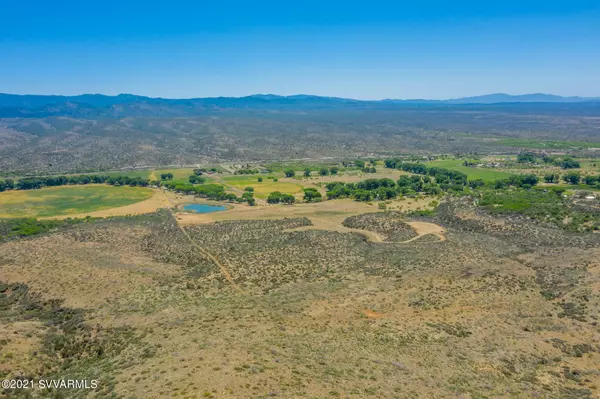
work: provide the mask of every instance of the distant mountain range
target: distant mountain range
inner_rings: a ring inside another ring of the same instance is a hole
[[[112,96],[97,94],[85,94],[74,96],[46,95],[21,95],[0,93],[0,117],[38,117],[55,116],[90,117],[159,116],[187,116],[223,110],[300,110],[361,108],[366,109],[386,109],[401,106],[440,106],[512,104],[526,103],[549,104],[600,103],[600,97],[591,98],[577,97],[564,97],[547,94],[510,95],[501,93],[445,100],[410,99],[406,100],[392,99],[373,101],[299,94],[300,95],[283,96],[271,94],[258,94],[242,97],[226,97],[175,99],[157,98],[128,94]]]

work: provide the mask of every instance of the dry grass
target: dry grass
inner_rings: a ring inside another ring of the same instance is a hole
[[[600,393],[600,342],[596,332],[600,306],[600,250],[597,235],[574,236],[558,230],[544,230],[530,221],[505,219],[502,226],[469,209],[442,206],[434,219],[400,219],[396,213],[376,213],[374,207],[346,200],[295,206],[236,207],[230,211],[201,215],[184,226],[190,237],[226,265],[244,292],[233,292],[217,268],[196,252],[168,213],[79,225],[66,232],[0,244],[0,274],[28,284],[44,298],[64,298],[68,307],[85,307],[85,324],[98,327],[105,355],[94,361],[74,358],[66,370],[71,376],[92,373],[109,386],[98,396],[254,398],[268,397],[493,398],[591,398]],[[0,356],[9,355],[2,369],[10,376],[27,367],[37,367],[32,351],[46,348],[49,331],[36,317],[24,322],[14,310],[8,323],[4,311],[0,339],[11,340],[0,346]],[[411,242],[376,243],[354,232],[314,229],[314,217],[342,227],[346,217],[365,214],[354,219],[357,227],[404,241],[405,223],[422,237]]]

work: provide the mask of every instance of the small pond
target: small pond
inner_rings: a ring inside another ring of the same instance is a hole
[[[196,213],[208,213],[226,210],[227,208],[224,206],[219,205],[197,204],[188,204],[182,208],[186,211],[190,211]]]

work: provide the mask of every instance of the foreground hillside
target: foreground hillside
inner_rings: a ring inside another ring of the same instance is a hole
[[[347,218],[341,228],[310,229],[310,218],[235,220],[183,225],[166,209],[147,215],[64,225],[50,233],[23,239],[12,239],[0,244],[0,319],[0,351],[2,376],[98,378],[101,387],[91,396],[104,397],[261,398],[265,397],[438,398],[595,398],[600,392],[598,319],[600,300],[600,234],[569,233],[516,216],[490,215],[467,200],[453,200],[440,205],[436,213],[424,219],[393,212],[368,213]],[[28,392],[4,392],[11,396],[25,396]],[[439,226],[425,231],[418,226]],[[381,243],[368,238],[376,234]]]

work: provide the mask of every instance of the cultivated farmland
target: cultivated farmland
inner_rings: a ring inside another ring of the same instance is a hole
[[[100,185],[90,185],[86,186],[73,186],[51,187],[35,190],[18,190],[0,193],[0,217],[49,217],[83,213],[125,206],[149,199],[153,194],[152,189],[136,187],[115,187]]]

